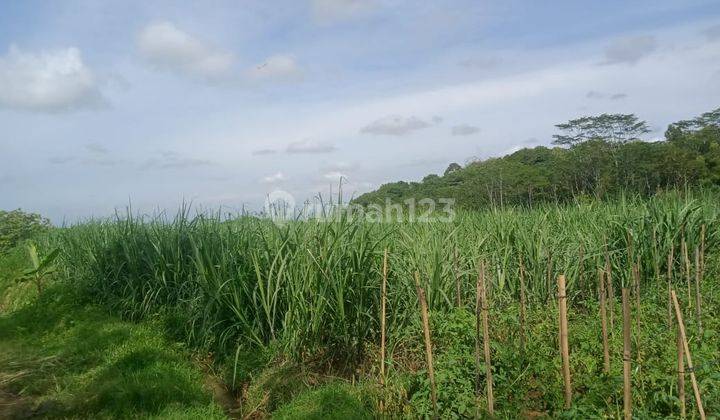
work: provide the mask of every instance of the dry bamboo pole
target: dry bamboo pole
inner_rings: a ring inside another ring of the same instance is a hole
[[[685,274],[687,290],[687,296],[688,308],[692,307],[691,281],[691,265],[689,257],[687,244],[683,236],[681,244],[681,253],[682,251],[685,267]]]
[[[685,384],[684,356],[684,354],[682,339],[678,327],[677,332],[677,353],[678,361],[677,359],[678,379],[678,397],[680,401],[680,414],[681,418],[686,418],[686,407]]]
[[[614,328],[614,287],[612,277],[612,270],[608,247],[607,238],[605,238],[604,252],[605,256],[605,265],[607,286],[608,300],[609,306],[610,332],[612,335]]]
[[[567,320],[567,306],[566,283],[565,276],[562,274],[558,276],[558,295],[559,317],[560,348],[561,352],[563,369],[565,409],[570,408],[572,401],[572,392],[569,361],[568,327]]]
[[[454,252],[454,275],[455,279],[456,299],[456,306],[458,307],[462,306],[461,297],[461,288],[459,272],[459,260],[457,247],[455,247]]]
[[[672,310],[672,299],[671,297],[672,285],[673,269],[672,271],[674,260],[674,246],[670,245],[672,246],[668,255],[667,268],[667,289],[668,295],[668,325],[671,325],[673,317]]]
[[[695,303],[696,317],[698,329],[699,334],[702,334],[702,330],[701,307],[701,290],[700,286],[701,278],[701,268],[699,248],[697,246],[694,253],[695,265]]]
[[[583,286],[584,284],[584,247],[582,243],[581,243],[579,247],[579,261],[578,284],[578,289],[580,290],[584,290]]]
[[[476,310],[476,331],[479,332],[480,327],[478,321],[482,322],[483,348],[486,378],[487,411],[490,416],[494,416],[494,405],[493,382],[489,335],[488,306],[486,293],[485,276],[485,263],[481,262],[480,272],[478,277],[477,290],[477,297],[476,302],[478,306]],[[475,349],[479,349],[478,344]],[[481,314],[480,318],[477,314]]]
[[[640,272],[639,265],[640,261],[638,256],[638,262],[634,264],[632,269],[634,282],[635,312],[635,317],[636,331],[635,335],[636,345],[636,351],[637,361],[639,365],[642,361],[640,351],[641,327],[641,310],[640,287]]]
[[[653,263],[655,276],[658,286],[661,280],[660,271],[659,258],[657,246],[657,238],[656,227],[653,227]]]
[[[622,292],[623,331],[623,367],[624,389],[624,418],[628,420],[632,419],[632,401],[631,378],[631,321],[630,306],[627,288],[623,287]]]
[[[521,354],[524,355],[525,347],[525,338],[526,333],[525,329],[526,315],[526,301],[525,278],[525,271],[524,262],[522,256],[520,256],[520,312],[519,316],[520,330],[520,342]]]
[[[481,329],[482,319],[481,310],[482,306],[481,293],[481,279],[484,275],[484,261],[478,261],[478,274],[476,282],[475,295],[475,351],[476,373],[475,386],[476,396],[479,400],[481,388],[481,377],[480,373],[481,369]]]
[[[700,269],[701,277],[701,281],[703,277],[705,270],[705,263],[704,259],[705,251],[705,245],[706,225],[702,223],[701,227],[700,250],[700,263],[701,271]]]
[[[608,340],[606,306],[606,295],[604,281],[605,283],[605,274],[604,270],[600,269],[598,270],[599,280],[599,287],[600,313],[601,321],[602,339],[604,363],[603,368],[604,373],[608,374],[610,370],[610,357]]]
[[[429,318],[426,297],[424,289],[420,285],[419,274],[416,270],[415,275],[415,282],[420,305],[423,328],[428,372],[431,390],[431,400],[434,414],[437,415],[437,396],[433,364],[432,347],[430,333]]]
[[[388,268],[388,252],[386,248],[384,252],[383,263],[382,288],[381,291],[381,345],[380,354],[381,358],[380,363],[380,382],[383,393],[385,386],[385,362],[386,328],[386,291]],[[384,402],[381,397],[380,404],[380,412],[384,412]]]
[[[632,263],[634,260],[634,255],[633,238],[631,233],[629,229],[626,229],[627,242],[628,246],[627,247],[627,251],[628,261]]]
[[[682,315],[675,290],[671,290],[671,294],[675,310],[676,317],[681,338],[686,362],[687,362],[687,369],[690,373],[691,381],[696,403],[701,420],[705,420],[706,418],[702,402],[700,393],[695,374],[684,325]]]

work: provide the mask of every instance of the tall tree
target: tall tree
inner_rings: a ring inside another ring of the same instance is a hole
[[[673,141],[683,137],[684,134],[700,130],[707,127],[713,127],[720,128],[720,108],[704,113],[697,117],[690,120],[683,120],[670,124],[665,134],[666,139]]]
[[[570,145],[570,146],[590,140],[604,140],[613,143],[625,143],[631,141],[639,140],[639,136],[650,131],[645,121],[639,120],[637,116],[633,114],[602,114],[598,116],[585,116],[555,126],[561,130],[561,134],[557,134],[553,135],[553,144],[560,145]]]

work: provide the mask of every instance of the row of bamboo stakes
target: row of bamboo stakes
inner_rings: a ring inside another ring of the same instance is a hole
[[[681,418],[686,418],[685,376],[687,365],[697,409],[701,420],[706,418],[692,360],[681,309],[675,290],[672,286],[673,249],[668,256],[667,280],[668,284],[668,322],[676,321],[677,335],[677,354],[678,394]],[[485,396],[487,400],[486,411],[490,416],[494,416],[494,399],[489,327],[489,309],[485,277],[485,263],[481,260],[476,285],[476,363],[478,367],[484,363],[485,371]],[[614,297],[611,266],[606,244],[605,267],[598,270],[599,297],[603,354],[603,373],[610,373],[610,353],[608,337],[608,319],[612,330],[614,321],[612,304]],[[564,406],[567,410],[572,404],[572,389],[568,335],[566,281],[565,274],[557,277],[558,294],[559,348],[562,360],[562,373],[564,389]],[[632,392],[631,369],[632,361],[630,289],[624,286],[621,291],[623,330],[623,410],[625,419],[632,419]],[[420,308],[427,367],[433,412],[437,414],[437,392],[433,364],[432,345],[426,294],[420,283],[420,274],[416,271],[414,277]],[[388,249],[384,253],[382,270],[381,311],[380,385],[385,388],[386,315],[388,265]],[[702,333],[700,284],[704,268],[704,240],[705,228],[703,224],[700,249],[695,248],[695,312],[698,328]],[[520,256],[520,311],[519,318],[521,355],[525,350],[526,295],[524,261]],[[640,332],[640,275],[639,262],[632,264],[632,290],[635,300],[635,318],[636,332]],[[686,243],[682,238],[681,249],[684,258],[688,297],[688,306],[692,305],[690,280],[691,272]],[[454,255],[456,304],[461,307],[459,275],[457,269],[457,249]],[[481,394],[481,375],[477,374],[476,393]],[[379,404],[380,412],[385,411],[382,399]],[[659,277],[659,269],[655,260],[655,273]],[[628,252],[632,257],[632,241]],[[639,351],[636,360],[641,361]],[[608,299],[610,303],[608,317]],[[584,250],[580,247],[581,256]]]

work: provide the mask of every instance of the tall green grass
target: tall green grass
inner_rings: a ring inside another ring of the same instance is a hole
[[[597,269],[605,265],[605,243],[612,266],[616,292],[630,279],[631,259],[639,258],[643,289],[651,285],[657,292],[647,298],[662,300],[669,249],[675,248],[674,279],[681,285],[683,268],[679,248],[683,235],[691,251],[699,245],[701,226],[706,225],[706,249],[715,250],[719,237],[715,224],[720,206],[717,195],[682,196],[671,194],[644,200],[628,198],[609,203],[580,202],[567,206],[548,206],[531,209],[496,209],[481,213],[460,212],[454,222],[401,223],[371,223],[342,216],[330,222],[310,220],[277,225],[268,220],[246,216],[231,221],[204,215],[192,217],[185,208],[174,219],[138,217],[131,214],[111,220],[96,221],[56,230],[48,240],[63,249],[62,268],[97,300],[112,306],[131,319],[161,314],[174,316],[177,331],[194,345],[232,355],[236,350],[279,346],[285,354],[300,359],[314,356],[358,362],[364,357],[367,345],[379,339],[379,298],[382,250],[389,248],[388,325],[390,346],[402,340],[401,333],[417,319],[417,299],[411,274],[418,271],[426,289],[431,312],[449,312],[455,304],[455,272],[461,277],[462,302],[473,302],[477,262],[484,258],[490,271],[490,291],[495,305],[516,300],[519,292],[519,263],[521,256],[526,267],[529,304],[544,304],[553,299],[556,274],[566,273],[571,300],[577,304],[596,298]],[[459,256],[457,271],[452,264],[456,249]]]

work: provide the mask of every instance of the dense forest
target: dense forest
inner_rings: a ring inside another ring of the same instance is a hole
[[[385,203],[388,198],[395,204],[411,198],[454,198],[458,206],[469,209],[479,209],[497,205],[531,205],[542,202],[563,202],[584,197],[604,198],[624,193],[648,196],[662,190],[692,187],[720,187],[720,108],[695,118],[670,124],[665,133],[665,140],[652,142],[641,139],[649,130],[646,123],[632,114],[606,114],[575,119],[556,126],[559,133],[553,136],[554,147],[525,148],[504,157],[473,161],[463,167],[456,163],[450,164],[442,176],[434,174],[428,175],[420,182],[396,182],[383,185],[378,190],[358,196],[353,202],[362,205]]]

